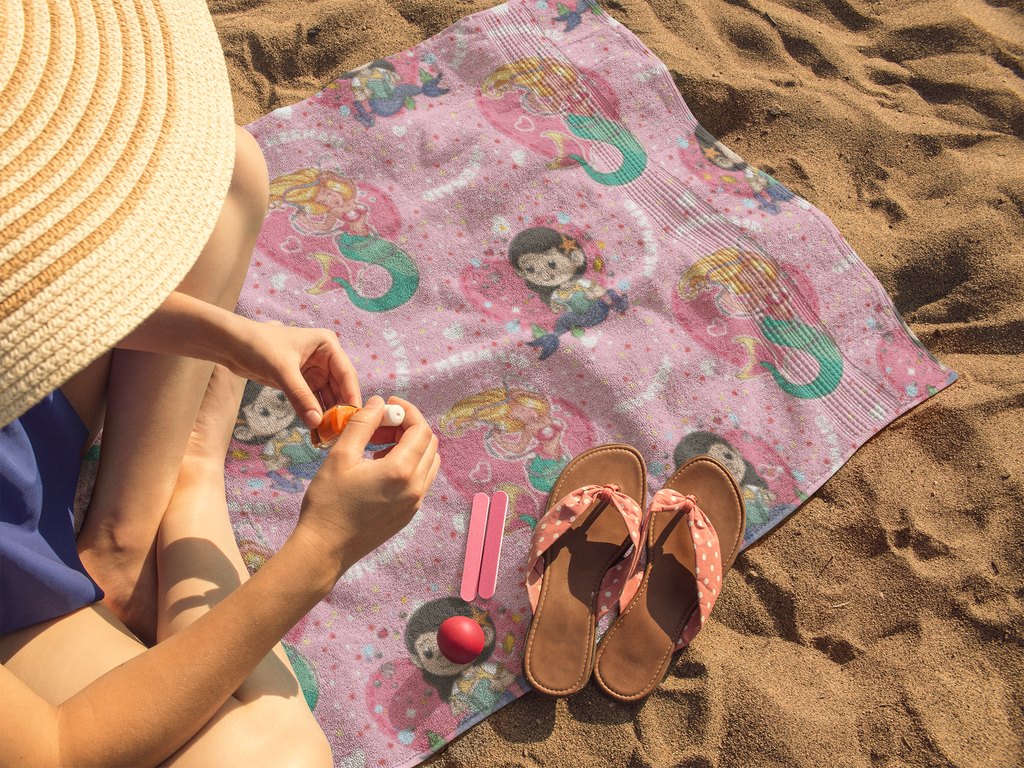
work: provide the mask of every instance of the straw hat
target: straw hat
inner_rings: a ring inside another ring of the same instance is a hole
[[[227,192],[234,160],[234,132],[231,97],[223,53],[203,0],[78,0],[50,3],[39,0],[0,0],[0,425],[8,423],[114,345],[162,303],[188,272],[212,231]]]

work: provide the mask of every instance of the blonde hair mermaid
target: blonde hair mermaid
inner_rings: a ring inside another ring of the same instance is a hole
[[[446,434],[453,437],[461,437],[467,428],[471,429],[480,424],[487,424],[505,433],[514,433],[522,430],[527,426],[524,422],[512,416],[511,411],[512,405],[517,404],[534,411],[540,416],[546,415],[549,410],[548,404],[542,396],[522,389],[509,389],[499,387],[483,391],[458,401],[439,419],[439,428]]]
[[[269,186],[269,206],[271,210],[283,209],[287,203],[303,210],[309,215],[321,215],[327,213],[328,207],[316,200],[317,195],[324,187],[340,193],[347,200],[353,199],[357,193],[357,187],[353,181],[331,171],[324,171],[314,168],[305,168],[274,179]]]
[[[698,260],[681,277],[678,288],[680,295],[690,300],[710,284],[716,284],[724,287],[735,296],[746,296],[763,292],[769,287],[774,286],[779,280],[778,265],[756,253],[748,251],[741,251],[735,248],[722,248]]]
[[[483,84],[483,93],[489,97],[497,99],[518,88],[524,90],[523,105],[531,112],[550,115],[563,113],[567,101],[578,95],[579,76],[575,69],[560,60],[551,58],[529,57],[501,66],[489,75]]]

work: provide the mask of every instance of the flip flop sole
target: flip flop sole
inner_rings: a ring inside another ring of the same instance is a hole
[[[531,687],[553,696],[567,696],[580,690],[586,683],[593,669],[598,589],[607,571],[625,554],[631,543],[627,527],[619,513],[604,501],[595,501],[544,555],[545,567],[537,609],[527,636],[524,654],[524,673]],[[549,497],[548,510],[574,490],[589,485],[615,484],[625,494],[642,504],[646,501],[646,469],[641,455],[629,445],[606,445],[586,451],[572,460],[562,472]]]
[[[667,672],[676,643],[697,608],[698,589],[693,541],[683,511],[656,513],[648,524],[648,560],[643,581],[635,596],[603,638],[596,655],[594,675],[598,685],[611,697],[623,701],[635,701],[646,697],[662,680]],[[739,487],[727,469],[712,457],[701,456],[688,461],[670,478],[664,487],[696,498],[697,506],[707,515],[719,538],[724,577],[738,554],[745,526],[745,508]]]

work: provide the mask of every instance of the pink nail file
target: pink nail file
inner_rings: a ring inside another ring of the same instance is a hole
[[[481,599],[490,599],[495,591],[506,515],[508,504],[508,497],[505,492],[499,491],[492,496],[488,519],[487,532],[484,546],[478,591]]]
[[[468,537],[460,595],[464,601],[469,602],[476,598],[481,567],[481,561],[487,524],[489,497],[483,493],[479,493],[474,496],[468,533]]]

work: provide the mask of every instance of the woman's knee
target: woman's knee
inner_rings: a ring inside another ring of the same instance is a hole
[[[283,700],[265,696],[260,701],[270,704],[264,714],[266,740],[260,753],[264,755],[275,755],[272,765],[285,767],[308,768],[333,766],[333,758],[326,735],[308,708],[301,694],[296,698]],[[268,721],[274,722],[272,728]]]
[[[236,126],[236,140],[235,163],[228,195],[243,212],[248,226],[258,233],[267,211],[269,191],[268,171],[264,157],[255,139],[243,128]]]
[[[308,726],[300,736],[301,740],[301,746],[290,736],[286,744],[286,754],[280,762],[276,762],[276,766],[294,766],[298,768],[333,768],[334,762],[332,752],[326,735],[311,718],[312,727]]]
[[[227,195],[211,236],[193,267],[179,286],[179,291],[226,308],[233,308],[248,270],[254,247],[267,210],[269,185],[266,164],[259,146],[248,132],[236,126],[235,164]]]
[[[253,753],[249,765],[260,764],[261,760],[278,768],[333,768],[333,756],[326,736],[311,714],[308,718],[274,718],[274,729],[264,729],[261,735],[248,743]]]
[[[331,768],[334,760],[326,737],[300,695],[297,699],[283,699],[272,696],[265,696],[244,705],[232,696],[201,732],[169,762],[178,768],[216,764],[223,755],[231,755],[234,765],[272,765],[276,768]]]

